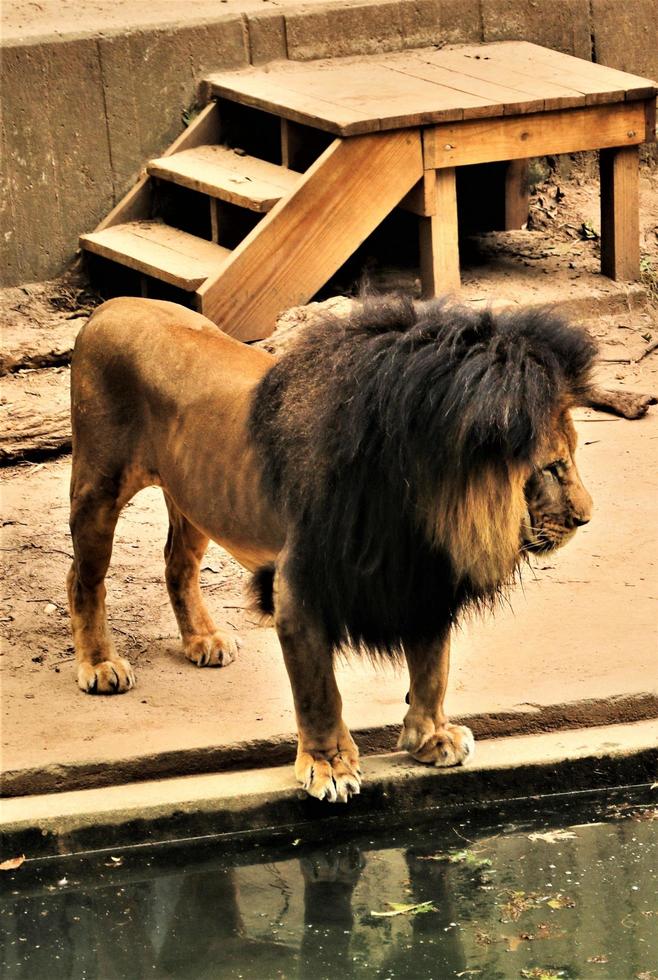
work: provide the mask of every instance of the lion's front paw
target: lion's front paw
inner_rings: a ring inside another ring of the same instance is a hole
[[[358,757],[343,750],[329,759],[328,753],[299,753],[295,767],[296,777],[308,794],[320,800],[331,802],[347,802],[351,796],[360,794],[361,782],[361,773],[358,763]]]
[[[433,724],[409,725],[405,724],[397,746],[407,750],[416,761],[437,767],[450,767],[464,762],[474,754],[474,736],[469,728],[448,723],[437,730]]]
[[[135,676],[132,666],[127,659],[116,657],[118,658],[104,660],[97,664],[85,662],[79,665],[77,675],[78,686],[86,693],[95,694],[109,694],[122,693],[129,690],[136,685]]]
[[[220,630],[214,632],[206,635],[197,635],[190,638],[184,645],[184,650],[186,658],[200,667],[212,666],[225,667],[236,659],[239,643],[234,637]]]

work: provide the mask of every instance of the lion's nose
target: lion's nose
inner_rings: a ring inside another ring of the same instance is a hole
[[[573,515],[573,521],[574,525],[579,527],[585,525],[589,523],[592,515],[588,514]]]

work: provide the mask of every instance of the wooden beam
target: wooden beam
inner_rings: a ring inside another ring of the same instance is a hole
[[[528,160],[524,159],[508,161],[505,170],[504,197],[504,230],[515,230],[520,229],[528,222],[529,206]]]
[[[601,272],[614,280],[635,281],[640,277],[639,224],[639,154],[637,146],[602,150],[600,154],[601,210]]]
[[[491,119],[466,120],[460,123],[441,124],[430,128],[424,134],[425,168],[449,167],[603,148],[641,144],[646,138],[646,115],[643,101],[603,106],[595,106]]]
[[[420,259],[422,292],[423,298],[432,298],[442,293],[457,291],[460,287],[460,276],[456,182],[455,168],[444,168],[436,172],[436,181],[434,187],[434,204],[433,213],[429,216],[420,218]]]
[[[400,207],[405,210],[420,216],[428,216],[435,213],[436,201],[436,170],[426,170],[423,177],[403,199],[400,203]]]
[[[367,135],[335,141],[300,179],[297,189],[275,206],[234,251],[222,270],[196,291],[197,308],[228,333],[246,341],[265,337],[273,330],[277,314],[290,306],[306,303],[393,209],[423,174],[420,132],[416,129],[392,133]]]

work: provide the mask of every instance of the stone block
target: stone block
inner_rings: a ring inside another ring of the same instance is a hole
[[[287,58],[286,30],[284,16],[279,14],[248,15],[247,24],[249,38],[250,60],[252,65],[261,65],[273,61]]]
[[[65,42],[47,42],[37,45],[6,45],[3,49],[3,110],[4,204],[0,234],[3,245],[2,284],[52,277],[73,257],[80,231],[92,226],[113,202],[111,162],[105,120],[98,50],[94,39],[77,39]]]
[[[481,24],[479,0],[405,0],[401,4],[400,12],[402,43],[407,48],[426,46],[434,44],[440,45],[456,43],[478,43],[481,39]]]
[[[401,10],[399,0],[369,0],[371,2],[326,4],[319,9],[313,8],[302,9],[285,15],[288,57],[293,60],[308,60],[318,58],[377,53],[382,51],[399,50],[403,47],[401,28]]]
[[[481,0],[483,40],[487,42],[502,40],[525,40],[585,59],[592,60],[589,9],[589,0]]]
[[[592,16],[596,62],[642,76],[658,80],[658,0],[592,0]]]

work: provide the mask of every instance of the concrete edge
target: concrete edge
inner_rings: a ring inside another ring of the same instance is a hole
[[[267,768],[292,764],[297,741],[293,733],[281,733],[262,740],[255,739],[229,745],[205,746],[111,759],[100,758],[80,762],[7,770],[3,771],[0,797],[11,798],[62,792],[63,787],[70,791],[123,785],[147,780],[249,769]],[[543,733],[635,722],[658,718],[658,692],[639,692],[635,694],[549,705],[524,704],[513,710],[453,716],[453,722],[470,726],[477,740]],[[398,724],[352,730],[363,757],[392,752],[401,728]]]
[[[363,793],[345,805],[315,802],[295,786],[291,767],[180,777],[165,780],[5,800],[0,803],[0,824],[6,855],[24,853],[30,858],[85,850],[204,837],[273,838],[302,828],[306,840],[312,835],[326,837],[336,823],[357,820],[361,826],[374,818],[390,826],[396,821],[408,821],[411,810],[417,819],[423,811],[450,812],[481,807],[506,799],[642,783],[655,780],[658,769],[658,719],[636,723],[482,741],[472,764],[445,770],[422,767],[402,753],[365,758]]]

